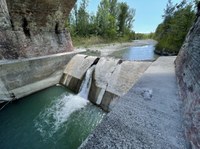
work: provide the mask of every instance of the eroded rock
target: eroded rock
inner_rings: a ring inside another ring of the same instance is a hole
[[[47,55],[66,52],[74,50],[69,32],[65,28],[65,21],[76,1],[77,0],[39,0],[41,1],[33,0],[1,0],[0,3],[0,59],[13,59],[34,57]]]
[[[181,49],[176,60],[176,72],[180,89],[180,93],[181,97],[184,102],[184,110],[185,125],[186,129],[185,133],[188,140],[188,144],[190,144],[191,148],[195,149],[199,149],[200,147],[200,93],[200,41],[200,35],[199,37],[200,29],[200,22],[199,11],[199,7],[198,8],[198,12],[197,16],[196,21],[191,28]],[[198,6],[200,6],[200,2],[199,4]]]

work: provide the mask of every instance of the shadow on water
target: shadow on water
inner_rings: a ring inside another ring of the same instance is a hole
[[[0,113],[0,149],[13,149],[11,148],[19,149],[26,148],[41,149],[45,148],[74,149],[78,148],[81,144],[94,129],[101,121],[105,114],[102,110],[91,104],[89,101],[71,93],[70,91],[63,87],[59,86],[54,86],[24,98],[21,100],[12,103],[3,109]]]

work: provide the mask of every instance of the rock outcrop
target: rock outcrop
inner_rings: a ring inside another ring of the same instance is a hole
[[[69,32],[65,30],[65,21],[76,1],[77,0],[15,0],[1,0],[0,3],[0,59],[10,59],[27,58],[47,55],[66,52],[74,50],[73,48]]]
[[[19,98],[59,83],[61,77],[65,66],[76,53],[72,52],[73,48],[70,34],[65,29],[65,22],[70,12],[76,1],[77,0],[0,0],[0,102]]]
[[[199,149],[200,147],[200,17],[197,17],[197,18],[194,24],[190,30],[182,47],[176,60],[176,70],[180,91],[181,98],[183,99],[184,105],[185,127],[186,125],[185,134],[189,141],[190,148],[195,149]]]

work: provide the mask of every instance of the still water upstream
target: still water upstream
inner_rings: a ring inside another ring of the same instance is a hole
[[[107,54],[106,51],[88,51],[84,53],[85,55],[94,56],[100,57],[101,56],[111,57],[124,60],[133,61],[152,61],[156,60],[159,56],[158,55],[154,53],[155,47],[155,43],[151,43],[141,46],[132,46],[128,48],[127,48],[112,52],[111,54]]]
[[[101,121],[105,114],[103,111],[92,104],[87,100],[79,96],[74,94],[65,88],[61,86],[54,86],[49,88],[14,102],[5,107],[0,113],[0,149],[50,149],[54,148],[63,149],[73,149],[78,148],[81,144],[94,129]]]
[[[121,59],[126,60],[134,61],[134,60],[138,61],[151,60],[149,61],[156,60],[158,57],[159,56],[154,53],[155,48],[153,44],[152,46],[150,43],[150,45],[131,47],[118,51],[114,52],[108,56]]]

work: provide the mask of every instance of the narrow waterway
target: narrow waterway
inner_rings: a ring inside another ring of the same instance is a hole
[[[119,50],[120,44],[118,48],[116,45],[116,49],[113,49],[112,44],[109,48],[109,46],[98,48],[99,47],[93,48],[92,49],[94,50],[89,50],[83,53],[84,54],[89,56],[93,56],[102,57],[100,56],[107,57],[111,57],[124,60],[133,61],[153,61],[155,60],[160,56],[154,53],[156,42],[154,41],[142,40],[138,40],[133,42],[133,45],[127,48],[124,48],[120,49]]]
[[[138,61],[151,60],[149,61],[156,60],[158,57],[159,56],[154,53],[155,48],[154,45],[150,44],[149,45],[139,46],[133,47],[135,46],[131,47],[125,49],[114,52],[109,55],[110,57],[119,58],[125,60],[131,60],[129,61],[137,60],[135,61],[140,60]]]
[[[18,101],[12,103],[4,108],[0,113],[0,149],[23,149],[25,148],[40,149],[48,148],[49,149],[55,148],[62,149],[74,149],[80,146],[81,144],[91,132],[101,121],[105,114],[102,110],[93,105],[87,100],[79,96],[75,95],[65,88],[61,86],[54,86],[49,88],[24,98]]]

